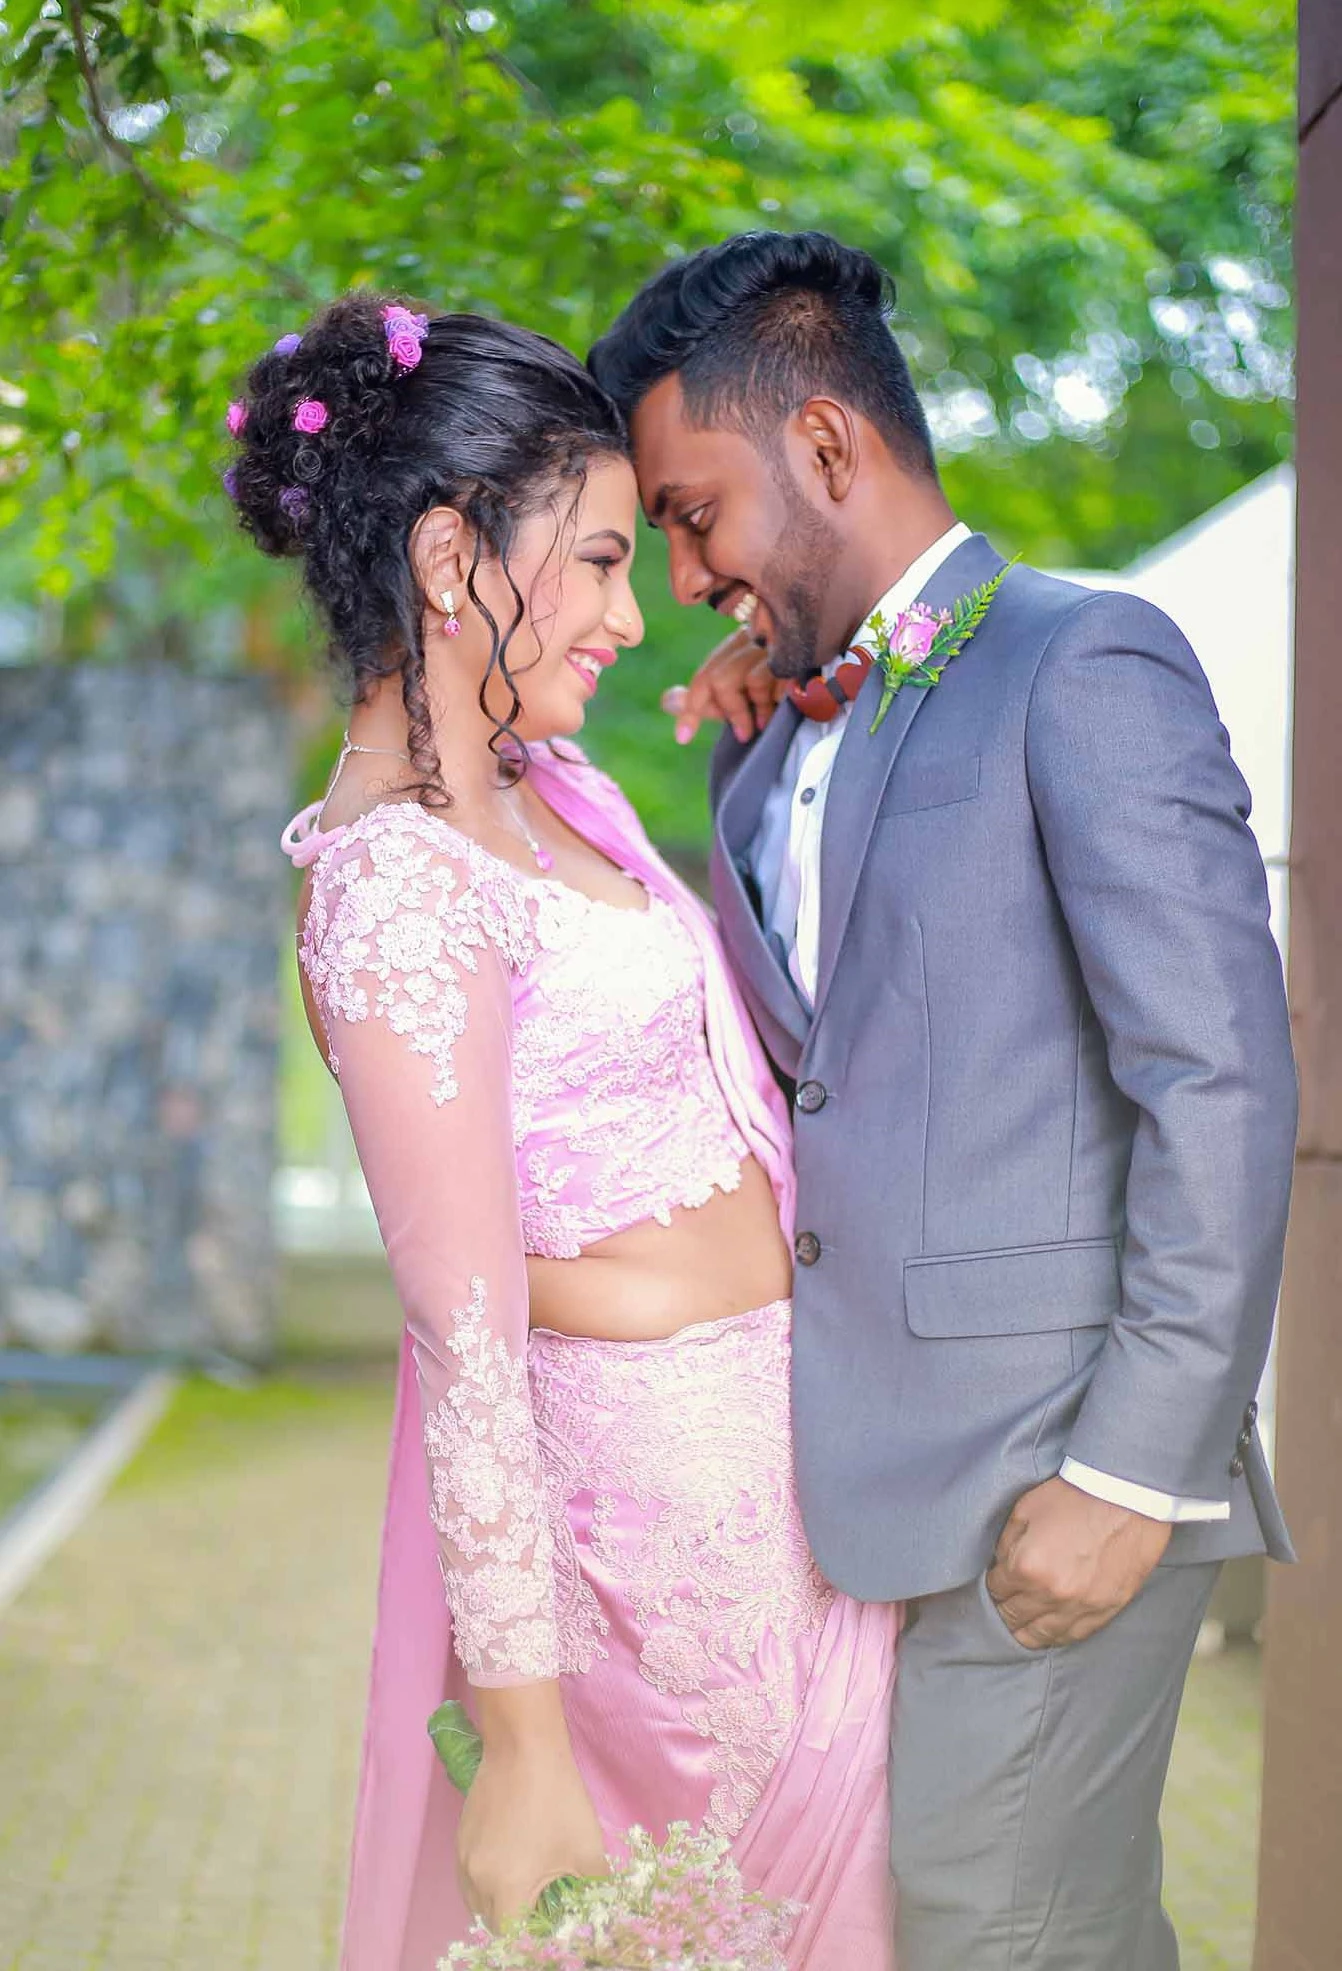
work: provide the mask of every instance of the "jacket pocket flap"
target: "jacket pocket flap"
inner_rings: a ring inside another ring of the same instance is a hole
[[[1121,1308],[1121,1285],[1117,1247],[1112,1239],[1101,1239],[906,1260],[903,1274],[907,1323],[915,1335],[937,1338],[1039,1333],[1106,1324]]]
[[[927,759],[911,762],[902,769],[896,765],[878,813],[878,820],[883,821],[898,815],[974,799],[979,794],[981,755],[974,753],[937,759]]]

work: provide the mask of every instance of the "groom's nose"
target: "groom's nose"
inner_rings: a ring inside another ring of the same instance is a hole
[[[697,543],[678,532],[668,535],[670,565],[669,570],[672,592],[679,604],[690,606],[705,602],[719,584],[705,563]]]

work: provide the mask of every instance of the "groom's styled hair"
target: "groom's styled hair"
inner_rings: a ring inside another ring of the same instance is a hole
[[[936,467],[926,418],[888,320],[895,301],[893,282],[872,257],[816,230],[798,233],[756,232],[741,234],[671,264],[646,284],[589,352],[588,367],[628,420],[644,396],[667,375],[678,375],[688,418],[702,428],[736,428],[766,451],[777,447],[779,427],[813,395],[830,395],[866,416],[907,471],[935,479]]]

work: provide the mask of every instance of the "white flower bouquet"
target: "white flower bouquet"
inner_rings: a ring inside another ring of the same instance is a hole
[[[602,1879],[565,1878],[549,1887],[532,1913],[495,1937],[481,1926],[468,1941],[451,1945],[439,1971],[625,1971],[785,1971],[783,1948],[800,1912],[798,1905],[776,1902],[746,1889],[725,1840],[693,1832],[687,1823],[675,1823],[660,1849],[642,1828],[632,1828],[627,1837],[628,1858]],[[480,1740],[462,1706],[449,1702],[432,1715],[428,1728],[453,1784],[465,1793],[480,1762]]]

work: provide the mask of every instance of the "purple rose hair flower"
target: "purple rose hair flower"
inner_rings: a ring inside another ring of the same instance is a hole
[[[301,336],[294,333],[286,333],[277,339],[273,346],[273,352],[287,356],[295,353],[301,344]]]
[[[309,495],[306,488],[299,486],[287,486],[279,494],[279,506],[286,516],[297,525],[306,515],[309,508]]]
[[[406,327],[412,332],[417,331],[424,335],[428,331],[428,315],[413,313],[401,304],[391,304],[382,310],[382,319],[389,324],[394,324],[397,328]]]
[[[233,400],[228,407],[226,422],[229,434],[237,438],[242,432],[248,419],[248,409],[245,403]]]
[[[238,495],[237,471],[235,466],[231,465],[222,474],[222,486],[229,498],[236,502]]]
[[[307,434],[315,434],[324,429],[329,419],[329,413],[326,406],[319,400],[308,399],[299,403],[294,411],[293,428],[297,431]]]

